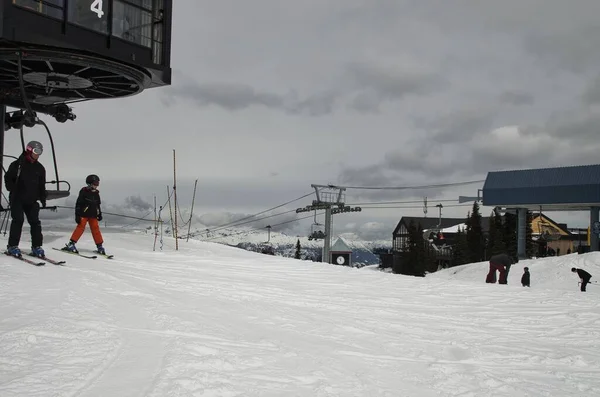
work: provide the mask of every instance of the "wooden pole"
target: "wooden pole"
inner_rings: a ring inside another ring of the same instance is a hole
[[[153,252],[154,250],[155,252],[158,233],[157,211],[157,209],[156,194],[155,196],[154,194],[154,237]]]
[[[169,192],[168,184],[167,187],[167,191],[169,208],[170,216],[170,224],[172,232],[173,237],[174,235],[174,231],[173,233],[174,228],[173,217],[173,213],[171,203],[170,190]]]
[[[191,228],[192,214],[193,214],[194,204],[196,192],[197,184],[198,180],[196,178],[195,182],[193,194],[192,204],[189,221],[188,224],[188,230],[186,242],[189,241],[190,232]]]
[[[178,205],[176,189],[176,160],[175,151],[173,148],[173,160],[174,182],[173,186],[174,196],[174,234],[175,238],[176,250],[178,250],[178,246],[177,225],[177,207]]]

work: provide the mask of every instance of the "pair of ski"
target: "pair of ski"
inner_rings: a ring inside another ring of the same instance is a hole
[[[96,259],[99,255],[107,259],[113,259],[115,255],[103,254],[102,254],[95,250],[91,252],[97,255],[86,255],[79,252],[75,252],[64,249],[65,248],[61,249],[53,247],[52,248],[52,249],[66,253],[79,256],[84,258],[91,259]]]
[[[56,265],[64,266],[66,262],[67,261],[59,261],[52,259],[49,258],[45,256],[43,257],[39,257],[30,253],[26,255],[39,259],[41,259],[44,261],[38,261],[31,259],[27,258],[24,256],[16,256],[11,254],[6,251],[4,251],[5,256],[6,255],[22,261],[35,266],[44,266],[46,261],[47,262]]]
[[[62,260],[62,261],[52,259],[45,256],[41,257],[36,256],[31,253],[26,255],[37,259],[41,259],[41,261],[37,261],[26,257],[22,255],[20,256],[16,256],[4,251],[4,254],[8,256],[35,266],[44,266],[46,262],[59,266],[65,266],[66,261]],[[88,255],[82,254],[78,252],[72,252],[67,250],[55,248],[53,246],[53,249],[85,258],[92,259],[96,259],[98,255]],[[115,255],[101,254],[96,251],[92,251],[95,253],[102,256],[107,259],[113,259]]]

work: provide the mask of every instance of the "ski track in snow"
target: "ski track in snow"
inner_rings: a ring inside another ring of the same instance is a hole
[[[90,260],[58,253],[52,257],[65,257],[68,266],[35,268],[4,257],[0,262],[0,397],[182,396],[426,396],[555,396],[600,395],[600,313],[597,293],[582,294],[573,289],[524,289],[518,286],[520,268],[512,267],[508,286],[486,285],[481,277],[487,269],[475,271],[472,280],[450,278],[450,272],[467,272],[464,266],[422,279],[290,260],[204,243],[180,243],[180,251],[175,253],[172,239],[163,252],[151,252],[151,237],[123,233],[114,244],[116,259]]]

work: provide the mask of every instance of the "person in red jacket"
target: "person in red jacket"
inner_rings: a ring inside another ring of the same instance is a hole
[[[99,254],[106,255],[103,245],[103,238],[99,227],[99,223],[103,218],[102,216],[100,195],[98,189],[100,181],[98,175],[93,174],[86,177],[86,183],[87,185],[80,190],[75,209],[75,218],[77,226],[73,232],[69,242],[62,250],[79,253],[75,245],[84,232],[87,223],[89,223],[90,229]]]

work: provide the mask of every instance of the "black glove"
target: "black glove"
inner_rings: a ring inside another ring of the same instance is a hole
[[[77,215],[75,217],[76,223],[78,226],[81,221],[81,216]]]
[[[101,212],[99,215],[98,213],[97,219],[98,221],[102,221],[103,217]]]
[[[41,206],[42,208],[46,208],[46,200],[40,200]]]

